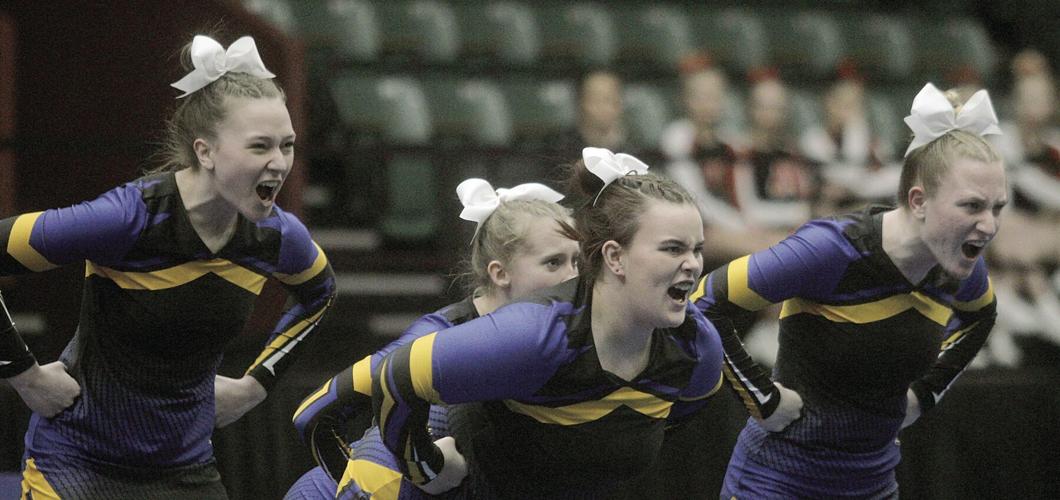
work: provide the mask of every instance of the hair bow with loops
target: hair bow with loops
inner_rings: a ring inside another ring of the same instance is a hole
[[[542,184],[536,183],[529,183],[521,184],[510,189],[500,188],[495,190],[488,181],[478,178],[471,178],[465,180],[458,185],[456,189],[457,194],[464,208],[460,214],[461,219],[475,222],[480,225],[503,203],[516,200],[532,200],[537,199],[549,202],[557,202],[563,199],[563,195]]]
[[[621,153],[616,154],[606,148],[585,147],[582,152],[583,160],[587,169],[602,180],[604,184],[600,191],[594,199],[593,205],[607,186],[619,178],[631,174],[645,174],[650,167],[632,155]]]
[[[238,39],[225,50],[218,42],[206,36],[196,35],[193,40],[190,51],[193,66],[193,70],[171,86],[185,92],[177,98],[183,98],[208,85],[228,72],[242,72],[261,78],[275,78],[274,74],[267,70],[258,52],[253,38],[245,36]]]
[[[953,130],[959,129],[982,136],[1002,134],[989,96],[985,89],[974,93],[958,113],[944,94],[932,84],[928,82],[916,96],[913,101],[910,115],[903,119],[914,133],[914,137],[905,154],[907,157],[914,149],[929,143]]]

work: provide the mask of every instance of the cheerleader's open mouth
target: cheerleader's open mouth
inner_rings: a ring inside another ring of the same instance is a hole
[[[983,251],[987,245],[987,241],[981,240],[974,241],[968,241],[962,244],[961,247],[962,252],[967,259],[976,259]]]
[[[681,281],[671,286],[666,290],[670,298],[682,305],[686,303],[691,292],[694,286],[694,281]]]
[[[277,180],[270,180],[268,181],[264,181],[258,184],[255,189],[257,196],[264,202],[273,202],[278,191],[283,181]]]

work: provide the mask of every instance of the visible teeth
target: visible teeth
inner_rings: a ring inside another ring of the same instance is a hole
[[[691,290],[693,286],[691,282],[681,282],[674,285],[673,284],[673,288],[677,289],[682,292],[687,292]]]
[[[279,186],[280,185],[280,181],[276,180],[272,180],[268,181],[264,181],[259,184],[259,185],[270,188],[275,188]]]

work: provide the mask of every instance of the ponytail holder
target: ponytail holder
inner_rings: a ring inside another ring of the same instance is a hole
[[[645,174],[650,167],[634,156],[622,153],[616,154],[604,148],[585,147],[582,152],[583,160],[587,169],[602,180],[604,184],[594,199],[592,204],[594,207],[600,195],[607,186],[617,179],[632,174]]]
[[[476,222],[479,226],[503,203],[516,200],[541,200],[554,203],[560,201],[565,196],[542,184],[536,183],[529,183],[521,184],[510,189],[500,188],[495,190],[488,181],[478,178],[469,178],[460,183],[455,190],[464,208],[460,214],[461,219]]]
[[[193,70],[171,86],[185,92],[177,99],[185,97],[206,86],[229,72],[243,72],[259,78],[272,78],[276,76],[266,69],[258,52],[253,38],[245,36],[238,39],[225,50],[218,42],[206,36],[196,35],[193,40],[190,51],[193,66]]]
[[[998,125],[998,121],[989,96],[986,90],[978,90],[957,112],[943,93],[932,84],[928,82],[916,96],[913,101],[910,115],[903,119],[914,133],[914,137],[905,154],[907,157],[914,149],[929,143],[951,131],[959,129],[981,136],[990,135],[998,135],[1002,133]]]

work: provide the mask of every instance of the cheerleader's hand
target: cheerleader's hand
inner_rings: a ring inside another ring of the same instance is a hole
[[[779,404],[768,418],[759,420],[759,424],[765,429],[770,432],[780,432],[793,422],[802,416],[803,402],[801,396],[796,392],[783,386],[778,382],[773,382],[778,390],[777,394],[780,398]]]
[[[80,393],[81,388],[77,381],[69,375],[64,364],[60,360],[40,366],[36,364],[22,373],[7,379],[10,384],[31,410],[45,417],[52,417],[72,405]]]
[[[918,397],[912,389],[907,390],[907,406],[904,420],[902,424],[902,429],[908,427],[917,421],[921,414],[921,409]]]
[[[267,395],[266,390],[253,376],[247,375],[237,379],[216,375],[215,380],[215,426],[219,428],[229,425],[237,420],[264,400]]]
[[[459,485],[467,475],[467,465],[464,458],[457,449],[455,440],[448,435],[433,442],[443,454],[444,464],[440,473],[429,482],[419,486],[420,489],[429,494],[436,495],[446,492]]]

